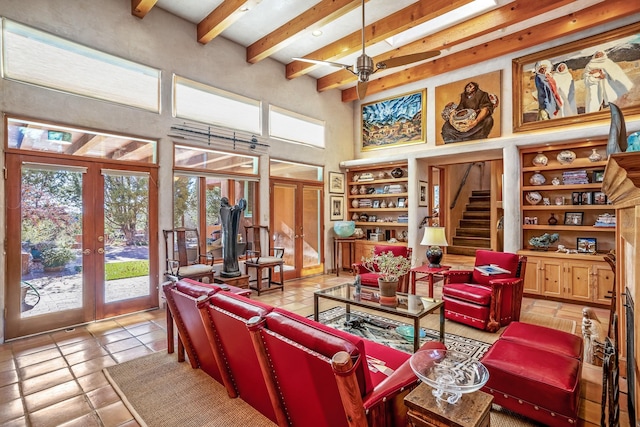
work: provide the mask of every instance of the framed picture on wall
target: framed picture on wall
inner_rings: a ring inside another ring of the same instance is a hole
[[[635,23],[630,25],[574,42],[515,59],[513,63],[513,118],[514,132],[523,131],[583,123],[587,121],[602,121],[609,120],[611,115],[608,103],[613,103],[620,108],[625,115],[640,113],[640,92],[631,89],[640,85],[640,23]]]
[[[345,190],[345,174],[337,172],[329,172],[329,192],[332,193],[344,194]]]
[[[344,216],[344,196],[338,196],[330,195],[330,210],[331,208],[330,220],[343,220]]]
[[[362,151],[386,148],[395,146],[422,143],[426,141],[425,133],[426,119],[426,88],[419,91],[405,94],[362,105],[361,111],[362,123]]]
[[[422,206],[423,207],[428,206],[428,183],[424,181],[419,181],[419,191],[418,206]]]

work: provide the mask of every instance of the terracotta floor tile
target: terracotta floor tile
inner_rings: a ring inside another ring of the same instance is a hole
[[[0,424],[4,423],[11,420],[21,417],[26,413],[23,407],[22,400],[20,399],[16,399],[2,404],[2,409],[0,412]]]
[[[65,356],[67,363],[72,366],[87,360],[94,359],[100,357],[105,356],[110,353],[101,346],[97,345],[92,347],[88,347],[87,349],[72,353]]]
[[[77,378],[83,376],[100,371],[104,368],[116,364],[115,360],[110,356],[104,356],[84,362],[71,366],[72,371]]]
[[[79,384],[85,393],[105,386],[109,384],[103,372],[99,371],[77,378]]]
[[[92,323],[87,325],[86,328],[88,332],[95,336],[99,336],[111,333],[115,331],[120,331],[124,328],[120,325],[114,320],[104,320],[98,322]]]
[[[163,339],[146,344],[146,347],[150,349],[151,351],[155,352],[162,351],[166,351],[167,347],[167,344],[166,339]],[[175,345],[177,349],[177,341]]]
[[[10,343],[6,343],[0,346],[0,362],[4,362],[9,360],[13,360],[14,356],[11,345]]]
[[[116,402],[120,401],[120,398],[111,385],[104,386],[86,393],[86,395],[94,409],[102,408]]]
[[[0,388],[0,406],[3,404],[20,398],[20,388],[18,383],[14,383]]]
[[[58,348],[52,348],[42,351],[22,356],[16,357],[16,362],[19,368],[23,368],[29,366],[54,359],[62,356],[62,355]]]
[[[116,353],[143,345],[135,336],[130,338],[126,339],[107,344],[106,343],[105,347],[109,353]]]
[[[17,370],[11,370],[13,371],[8,371],[0,372],[0,387],[19,382],[18,381],[18,375]]]
[[[58,427],[102,427],[100,420],[96,413],[93,412],[80,417],[69,421],[59,425]]]
[[[75,342],[60,346],[60,350],[63,355],[66,355],[89,349],[100,348],[101,346],[100,342],[95,338],[92,335],[89,339],[78,342]]]
[[[15,357],[23,356],[24,355],[38,352],[55,347],[55,343],[49,335],[46,334],[33,337],[26,338],[16,341],[12,343],[12,347]]]
[[[75,380],[72,380],[31,394],[24,397],[25,402],[28,412],[34,412],[45,407],[50,406],[68,399],[75,396],[82,394],[82,390]]]
[[[150,349],[143,345],[135,347],[116,353],[112,353],[112,357],[119,363],[122,363],[128,360],[131,360],[152,353]]]
[[[27,422],[27,416],[23,416],[4,423],[2,423],[2,427],[30,427],[28,423]]]
[[[161,327],[154,323],[150,321],[145,321],[144,323],[138,324],[132,327],[130,326],[124,326],[133,336],[139,337],[137,336],[148,334],[162,329]]]
[[[77,396],[29,414],[29,418],[31,425],[41,427],[56,427],[66,422],[77,419],[92,412],[90,405],[84,396]]]
[[[118,427],[140,427],[140,424],[134,419],[133,419],[119,425]]]
[[[68,367],[67,363],[63,357],[57,357],[57,358],[49,360],[39,363],[27,366],[23,368],[19,369],[21,379],[27,379],[60,369]]]
[[[25,396],[42,390],[47,389],[59,384],[73,380],[74,378],[69,368],[66,367],[30,378],[22,381],[22,394]]]
[[[60,347],[75,343],[93,339],[93,335],[84,327],[79,327],[72,330],[57,331],[57,332],[51,334],[52,338],[57,344]]]
[[[137,335],[136,338],[141,342],[145,344],[160,340],[165,340],[166,338],[166,331],[163,329],[157,329],[148,333]]]
[[[119,401],[105,407],[96,410],[96,411],[102,422],[106,426],[119,426],[123,423],[133,419],[133,417],[123,403]]]
[[[134,336],[124,329],[120,329],[120,330],[104,335],[97,337],[98,341],[104,346],[108,345],[108,344],[127,339],[132,338]]]
[[[0,361],[0,372],[11,371],[16,369],[16,365],[15,360],[11,358],[6,360]]]

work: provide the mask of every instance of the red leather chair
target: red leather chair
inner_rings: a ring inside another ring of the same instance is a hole
[[[361,283],[363,286],[374,287],[378,288],[378,279],[381,275],[379,273],[373,272],[364,267],[363,263],[354,263],[352,266],[353,276],[360,275],[361,279]],[[375,245],[373,252],[374,255],[382,253],[391,252],[396,256],[403,256],[411,260],[412,252],[412,248],[404,246],[388,245]],[[408,293],[409,278],[409,274],[404,275],[399,277],[398,290],[400,292]]]
[[[493,333],[512,321],[519,321],[523,290],[523,281],[526,264],[526,257],[515,254],[485,250],[476,251],[475,266],[495,265],[509,271],[509,273],[486,275],[475,269],[471,271],[465,270],[450,270],[442,273],[444,277],[443,294],[445,318]]]

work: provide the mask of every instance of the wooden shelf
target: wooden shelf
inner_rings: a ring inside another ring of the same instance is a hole
[[[526,230],[540,230],[549,232],[552,231],[568,231],[591,232],[605,232],[610,233],[615,232],[615,227],[601,227],[589,226],[561,225],[539,224],[526,224],[521,227]]]
[[[355,195],[351,195],[351,194],[347,197],[350,199],[361,199],[361,198],[365,199],[370,198],[370,199],[379,198],[386,198],[407,197],[408,193],[404,192],[405,193],[383,193],[379,194],[375,193],[362,195],[361,194]]]
[[[355,222],[356,226],[373,227],[408,227],[408,223],[388,222],[379,222],[375,221],[377,222]]]
[[[607,210],[612,212],[616,209],[614,205],[573,205],[569,204],[559,205],[541,205],[523,205],[522,208],[523,211],[544,211],[565,210],[569,211],[592,210]]]

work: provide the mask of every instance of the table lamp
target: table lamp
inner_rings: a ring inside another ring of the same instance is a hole
[[[448,246],[446,239],[444,227],[424,227],[424,235],[420,244],[426,246],[430,246],[426,252],[426,256],[429,262],[429,268],[440,268],[440,264],[443,254],[441,246]]]

